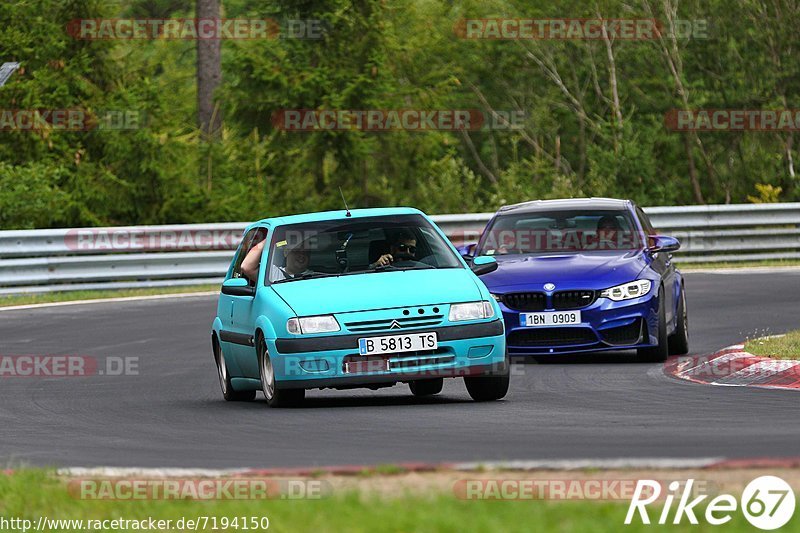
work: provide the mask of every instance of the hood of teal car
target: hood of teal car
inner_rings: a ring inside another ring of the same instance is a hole
[[[300,316],[341,313],[409,306],[454,303],[481,300],[481,294],[474,276],[471,271],[461,268],[448,268],[402,271],[392,271],[358,274],[294,281],[272,284],[272,288]]]

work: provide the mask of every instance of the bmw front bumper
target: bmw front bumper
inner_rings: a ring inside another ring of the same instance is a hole
[[[658,293],[652,290],[646,296],[634,299],[616,302],[606,298],[597,298],[591,305],[578,309],[581,313],[581,323],[567,326],[521,326],[520,317],[524,312],[510,309],[502,302],[500,304],[506,326],[508,352],[512,355],[535,355],[585,352],[642,348],[656,345],[658,337]],[[542,312],[554,312],[554,309],[546,309]]]

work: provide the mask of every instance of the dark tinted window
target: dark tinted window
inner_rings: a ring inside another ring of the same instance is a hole
[[[657,233],[653,227],[648,216],[646,214],[641,208],[637,206],[636,211],[642,226],[645,232],[649,235],[653,235]]]
[[[642,240],[628,210],[585,210],[558,210],[499,215],[483,235],[478,252],[481,255],[500,255],[557,252],[581,252],[640,248]]]

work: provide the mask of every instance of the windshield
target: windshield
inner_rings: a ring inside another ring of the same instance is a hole
[[[462,264],[446,242],[426,219],[420,215],[395,216],[362,218],[350,220],[336,220],[280,226],[274,232],[269,251],[268,282],[275,283],[321,277],[402,270],[448,268],[463,268]]]
[[[478,251],[478,255],[504,255],[515,254],[581,252],[640,249],[644,241],[636,227],[629,212],[625,210],[593,210],[555,210],[503,215],[498,216],[482,237]]]

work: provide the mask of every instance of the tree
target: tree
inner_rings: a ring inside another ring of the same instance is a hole
[[[197,39],[197,90],[198,112],[198,125],[201,131],[207,139],[212,139],[218,136],[221,125],[221,114],[218,106],[214,100],[214,94],[222,79],[221,60],[220,52],[221,42],[219,38]],[[206,19],[220,19],[220,13],[219,0],[196,0],[196,13],[198,21]]]

